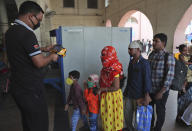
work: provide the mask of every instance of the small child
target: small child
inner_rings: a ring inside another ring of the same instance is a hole
[[[67,104],[65,106],[65,111],[67,111],[69,107],[69,103],[73,102],[72,103],[73,107],[74,111],[73,109],[72,122],[71,122],[72,124],[72,131],[76,131],[76,127],[78,122],[80,118],[82,119],[84,123],[84,127],[87,128],[88,128],[88,122],[86,116],[86,107],[85,102],[83,96],[83,92],[78,83],[78,79],[80,78],[80,73],[78,71],[74,70],[74,71],[69,72],[69,75],[67,79],[66,80],[66,85],[67,83],[70,87],[70,90],[69,95],[67,100]]]
[[[190,61],[190,57],[187,53],[187,46],[184,44],[182,44],[177,47],[176,48],[177,50],[178,48],[180,53],[179,56],[179,60],[183,61],[187,66],[192,64]]]
[[[87,103],[89,116],[89,121],[90,131],[96,131],[98,130],[97,119],[99,112],[99,95],[97,93],[98,91],[97,84],[99,80],[99,76],[95,74],[91,74],[88,78],[89,79],[85,82],[84,83],[84,88],[85,88],[84,92],[84,96]]]
[[[179,60],[183,61],[188,68],[187,77],[186,75],[187,79],[186,77],[187,83],[186,81],[184,85],[186,86],[183,86],[183,93],[185,93],[188,87],[189,88],[191,85],[192,84],[190,78],[191,80],[192,72],[192,66],[191,68],[192,64],[192,57],[188,54],[187,53],[187,45],[183,44],[180,45],[176,48],[179,49],[180,55],[179,56]]]

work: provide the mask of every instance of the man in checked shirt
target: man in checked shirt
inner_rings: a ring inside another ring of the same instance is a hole
[[[164,49],[165,49],[167,41],[167,37],[166,34],[160,33],[158,34],[156,34],[153,39],[153,50],[148,59],[150,63],[152,76],[151,74],[152,80],[152,92],[150,96],[151,96],[152,100],[151,104],[154,106],[155,103],[156,105],[157,120],[154,129],[154,131],[161,131],[163,125],[165,120],[165,112],[166,108],[165,106],[168,98],[169,92],[169,87],[171,86],[173,78],[174,78],[175,62],[173,55],[169,54],[167,60],[166,65],[167,67],[164,67],[165,66],[164,61],[165,63],[165,55],[166,53]],[[164,73],[165,69],[166,68],[166,73],[165,71]],[[154,119],[151,121],[154,122]],[[154,125],[152,122],[152,126]]]

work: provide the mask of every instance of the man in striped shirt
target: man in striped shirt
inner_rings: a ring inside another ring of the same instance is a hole
[[[152,99],[152,105],[156,104],[157,120],[156,124],[154,128],[155,131],[161,131],[161,129],[164,123],[165,119],[165,110],[166,110],[165,106],[168,98],[169,92],[169,87],[171,86],[173,78],[174,78],[175,62],[173,55],[169,54],[167,60],[165,64],[164,65],[165,59],[165,53],[166,55],[165,49],[164,51],[167,41],[167,37],[165,34],[161,33],[154,35],[153,44],[153,50],[151,54],[149,56],[149,60],[151,68],[151,70],[152,76],[151,74],[152,80],[152,91],[151,95]],[[152,125],[153,127],[153,122]]]

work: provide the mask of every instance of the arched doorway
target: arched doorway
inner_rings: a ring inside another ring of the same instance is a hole
[[[187,47],[192,46],[192,43],[191,45],[190,41],[192,38],[192,36],[190,38],[190,35],[192,35],[192,17],[191,13],[192,11],[192,4],[187,10],[185,13],[177,26],[176,30],[175,31],[174,37],[173,50],[174,54],[175,53],[179,51],[175,48],[179,45],[185,43],[189,46]]]
[[[118,26],[121,27],[132,27],[132,40],[141,40],[147,42],[147,41],[151,41],[153,37],[153,31],[152,26],[149,20],[146,16],[146,15],[141,12],[136,10],[132,10],[132,11],[127,12],[121,19]]]

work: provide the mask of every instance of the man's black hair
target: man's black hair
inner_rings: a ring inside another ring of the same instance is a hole
[[[166,48],[167,40],[167,35],[163,33],[159,33],[155,35],[154,37],[155,38],[153,39],[158,38],[162,41],[160,42],[164,42],[165,45],[164,45]]]
[[[40,7],[41,6],[36,3],[37,2],[30,1],[26,1],[22,3],[19,9],[19,15],[24,15],[28,13],[34,13],[36,15],[41,12],[44,14],[44,12],[42,8]]]
[[[69,76],[72,76],[73,78],[78,80],[80,77],[80,72],[75,70],[74,70],[70,72],[69,71]]]

